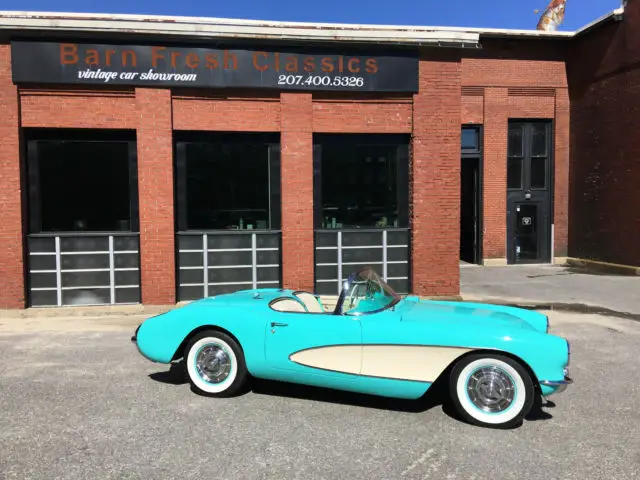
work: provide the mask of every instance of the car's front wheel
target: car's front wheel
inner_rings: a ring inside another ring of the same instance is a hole
[[[510,428],[521,423],[523,419],[530,411],[534,402],[534,387],[532,379],[523,366],[516,361],[506,356],[497,354],[473,354],[464,358],[455,365],[451,373],[450,382],[450,392],[453,403],[459,414],[468,422],[479,426],[497,428]]]
[[[191,385],[200,393],[210,396],[225,397],[234,395],[242,388],[248,376],[243,353],[241,348],[234,339],[222,332],[212,330],[199,333],[191,339],[185,349],[184,357],[186,364],[186,369]]]

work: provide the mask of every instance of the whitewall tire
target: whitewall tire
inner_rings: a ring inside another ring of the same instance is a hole
[[[247,375],[245,360],[240,346],[230,336],[218,331],[206,331],[198,334],[191,339],[186,347],[184,356],[188,378],[191,384],[199,393],[211,396],[224,397],[233,395],[238,392],[245,382]]]
[[[519,424],[532,408],[535,394],[533,382],[528,372],[520,363],[506,356],[497,354],[474,354],[466,357],[456,364],[452,371],[450,379],[450,392],[453,403],[460,415],[468,422],[480,426],[498,428],[510,428]]]

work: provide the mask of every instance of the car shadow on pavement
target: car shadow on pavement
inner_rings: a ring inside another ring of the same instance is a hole
[[[251,391],[258,395],[267,395],[292,398],[368,408],[401,412],[422,413],[444,404],[446,398],[439,389],[431,387],[424,396],[417,400],[408,400],[376,396],[326,388],[258,379],[252,379]]]
[[[244,395],[251,392],[257,395],[266,395],[291,398],[392,411],[414,413],[423,413],[439,406],[446,415],[457,420],[464,421],[458,414],[451,402],[448,394],[447,375],[443,375],[432,385],[422,397],[416,400],[408,400],[376,396],[313,386],[252,378],[237,395]],[[150,374],[151,379],[158,382],[177,386],[189,383],[186,374],[183,361],[171,364],[169,370]],[[554,417],[550,414],[542,408],[552,408],[556,405],[548,400],[544,404],[541,398],[537,395],[531,410],[526,417],[527,421],[547,420]]]
[[[413,412],[424,412],[440,405],[446,410],[447,397],[445,389],[437,382],[432,385],[423,397],[417,400],[408,400],[389,398],[318,387],[252,378],[238,395],[243,395],[251,392],[258,395],[268,395],[333,403],[394,411]],[[176,386],[190,383],[186,375],[183,360],[171,364],[169,370],[151,373],[148,377],[158,382]]]
[[[164,383],[174,385],[183,385],[189,383],[185,373],[184,365],[182,361],[179,362],[172,363],[168,371],[156,372],[149,375],[151,379],[161,383]]]

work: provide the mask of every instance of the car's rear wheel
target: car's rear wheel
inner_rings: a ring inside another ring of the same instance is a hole
[[[193,337],[186,346],[184,356],[188,377],[192,386],[200,393],[208,396],[225,397],[234,395],[242,388],[248,376],[243,351],[234,339],[222,332],[211,330],[202,332]]]
[[[509,428],[519,425],[532,408],[535,393],[533,382],[528,372],[521,364],[509,357],[497,354],[480,353],[467,356],[457,363],[452,370],[450,378],[450,394],[454,405],[459,414],[468,422],[479,426],[495,428]]]

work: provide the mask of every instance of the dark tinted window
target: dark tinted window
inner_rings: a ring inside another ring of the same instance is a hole
[[[547,151],[547,124],[532,124],[531,129],[531,156],[546,156],[548,152]]]
[[[185,144],[184,179],[183,184],[186,191],[179,200],[186,202],[186,230],[233,229],[258,229],[279,228],[270,224],[270,172],[269,149],[268,144],[245,142],[198,142]]]
[[[477,128],[470,127],[472,128],[463,128],[461,137],[462,145],[462,150],[472,150],[476,151],[479,150],[479,133]]]
[[[517,189],[522,188],[522,168],[523,162],[522,158],[514,157],[508,158],[507,173],[507,187],[511,189]]]
[[[408,169],[408,162],[406,158],[398,159],[398,145],[357,145],[343,143],[338,145],[330,144],[322,144],[321,171],[321,207],[319,226],[323,228],[388,227],[406,227],[408,220],[407,203],[408,182],[406,176]]]
[[[546,188],[547,166],[547,159],[544,157],[532,157],[530,165],[531,165],[530,184],[531,188]]]
[[[135,193],[136,176],[129,170],[136,167],[129,163],[129,142],[99,141],[72,141],[43,140],[29,143],[29,149],[34,149],[30,154],[31,228],[32,232],[90,231],[128,231],[137,229],[137,222],[132,219],[132,186]]]
[[[510,157],[517,156],[519,157],[523,155],[523,131],[522,126],[517,125],[515,126],[510,126],[508,134],[508,154]]]

